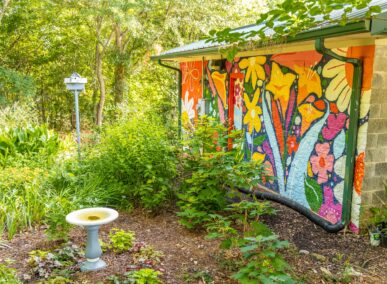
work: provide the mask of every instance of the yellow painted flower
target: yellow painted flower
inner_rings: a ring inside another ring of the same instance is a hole
[[[265,80],[265,72],[263,66],[266,61],[266,57],[264,56],[258,56],[256,57],[251,57],[243,59],[240,61],[239,66],[241,69],[247,69],[245,77],[245,82],[251,81],[253,89],[257,88],[256,87],[257,81],[258,79]]]
[[[223,105],[226,109],[226,87],[225,82],[227,75],[227,73],[221,73],[218,71],[216,71],[211,74],[211,76],[212,78],[216,89],[220,98],[221,98]]]
[[[260,106],[258,105],[257,105],[259,98],[260,93],[260,89],[258,88],[255,92],[252,101],[251,101],[246,93],[244,93],[244,102],[246,106],[247,110],[247,111],[244,117],[243,122],[244,124],[248,124],[248,130],[250,134],[251,134],[254,128],[257,133],[261,130],[261,121],[259,115],[262,114],[262,110]]]
[[[271,73],[270,82],[267,84],[266,89],[267,90],[274,94],[274,100],[279,100],[283,116],[284,118],[287,110],[290,93],[290,89],[296,77],[295,75],[291,73],[283,74],[278,64],[274,62],[272,64],[272,69]]]
[[[309,95],[313,93],[317,95],[319,98],[322,96],[322,92],[320,76],[318,75],[316,71],[315,71],[309,67],[295,65],[294,67],[295,72],[299,75],[298,84],[297,106],[298,105],[300,105]]]
[[[252,160],[255,161],[259,163],[263,163],[264,159],[265,161],[266,154],[261,153],[257,152],[254,152],[252,156]]]
[[[300,113],[302,118],[301,125],[301,135],[303,135],[309,128],[313,121],[314,121],[319,118],[321,118],[324,114],[324,112],[319,110],[315,107],[314,107],[312,103],[305,103],[298,107],[299,113]]]
[[[323,77],[332,79],[329,84],[325,92],[326,99],[330,101],[336,101],[337,106],[339,111],[343,112],[347,110],[350,102],[351,94],[352,89],[347,79],[346,72],[346,63],[335,59],[331,59],[324,67],[322,72]],[[338,49],[334,51],[341,55],[346,56],[346,49]]]

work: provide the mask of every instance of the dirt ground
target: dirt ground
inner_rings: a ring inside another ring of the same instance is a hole
[[[359,236],[349,233],[329,234],[289,208],[273,203],[278,212],[276,216],[266,216],[261,219],[282,239],[287,240],[291,243],[290,249],[285,252],[285,257],[292,267],[294,275],[304,283],[325,283],[336,282],[359,283],[387,283],[387,249],[379,247],[371,247],[366,236]],[[143,241],[164,253],[165,257],[158,267],[163,273],[163,279],[165,283],[236,283],[229,279],[230,273],[219,259],[218,242],[205,239],[205,232],[190,232],[179,225],[178,220],[174,212],[164,212],[155,217],[148,217],[138,211],[129,214],[123,214],[112,224],[102,227],[100,234],[102,240],[107,240],[108,233],[111,228],[129,229],[135,232],[137,241]],[[20,276],[28,272],[27,260],[29,251],[39,249],[43,250],[52,248],[56,243],[46,241],[42,227],[34,231],[29,231],[18,235],[10,241],[4,241],[10,248],[4,247],[0,249],[0,262],[10,258],[16,262],[11,266],[16,267]],[[77,272],[75,276],[77,283],[96,283],[105,279],[113,274],[122,274],[130,269],[132,264],[130,253],[118,254],[107,252],[102,256],[109,268],[97,272],[87,273]],[[70,240],[82,247],[85,240],[85,232],[79,228],[75,228],[71,231]],[[350,278],[344,276],[350,274]]]

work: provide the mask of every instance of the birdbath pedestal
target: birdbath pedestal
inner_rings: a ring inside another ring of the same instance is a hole
[[[98,231],[100,226],[111,222],[115,220],[118,216],[118,212],[114,209],[98,207],[100,208],[88,208],[75,211],[72,212],[66,216],[66,221],[71,224],[80,226],[84,227],[87,231],[87,242],[86,249],[85,253],[86,261],[81,264],[81,271],[92,271],[102,269],[106,267],[106,263],[99,257],[102,255],[102,250],[99,242],[98,235]]]

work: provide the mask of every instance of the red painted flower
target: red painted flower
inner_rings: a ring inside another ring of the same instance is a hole
[[[317,143],[319,144],[316,144],[315,148],[317,155],[313,155],[310,160],[312,168],[313,173],[318,175],[317,181],[320,185],[328,180],[328,172],[332,172],[333,168],[334,155],[330,154],[329,153],[330,147],[329,143],[321,143],[323,144]]]
[[[297,152],[299,145],[296,140],[297,140],[297,137],[294,135],[292,135],[288,137],[287,142],[288,153],[290,156],[293,152]]]

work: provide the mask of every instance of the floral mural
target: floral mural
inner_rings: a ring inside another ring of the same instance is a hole
[[[240,58],[236,58],[233,63],[227,62],[223,68],[213,68],[211,60],[205,63],[204,79],[200,76],[204,83],[203,98],[207,98],[209,105],[206,114],[219,118],[222,123],[239,121],[245,133],[245,153],[246,159],[260,160],[266,166],[267,170],[275,176],[274,180],[264,181],[263,185],[299,203],[334,224],[341,220],[343,198],[345,167],[347,158],[346,139],[348,139],[349,115],[349,106],[351,102],[353,66],[313,51]],[[332,50],[342,56],[361,58],[365,62],[364,66],[359,127],[365,129],[359,132],[353,191],[352,216],[351,229],[357,232],[359,225],[359,211],[361,190],[364,173],[364,162],[365,140],[361,135],[365,135],[368,119],[374,46],[364,46]],[[191,107],[190,98],[196,97],[188,92],[188,96],[182,93],[183,106]],[[235,104],[229,111],[228,100],[229,96],[235,96],[234,102],[238,102],[240,108]],[[237,81],[230,80],[233,73],[242,74],[244,79]],[[188,108],[185,119],[191,119],[195,117]],[[233,119],[229,120],[227,114],[233,112]],[[202,62],[197,62],[197,66],[202,66]],[[199,103],[196,99],[193,108]],[[229,95],[229,89],[234,93]]]

